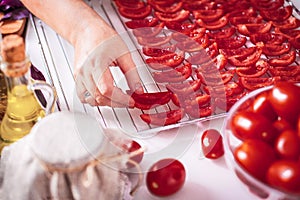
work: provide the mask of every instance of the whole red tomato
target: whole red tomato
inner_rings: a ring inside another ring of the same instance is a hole
[[[253,113],[259,114],[264,116],[272,121],[276,120],[277,119],[277,115],[275,111],[270,103],[268,99],[268,92],[264,92],[255,97],[255,98],[252,104],[251,105],[251,109]]]
[[[299,100],[300,98],[300,87],[299,87],[292,83],[286,82],[277,82],[271,90],[269,94],[269,99],[277,114],[288,121],[292,124],[295,125],[297,120],[298,120],[298,116],[300,112]]]
[[[146,178],[146,185],[149,191],[153,194],[157,196],[168,196],[173,194],[180,190],[184,184],[186,176],[185,168],[181,162],[175,159],[171,158],[167,158],[158,161],[151,166],[147,173]]]
[[[276,160],[276,154],[274,150],[271,146],[264,142],[260,140],[254,139],[251,139],[244,141],[241,145],[236,148],[234,152],[234,157],[239,164],[244,168],[252,175],[256,178],[262,181],[265,181],[265,177],[268,169],[271,164]]]
[[[201,140],[201,145],[203,153],[204,154],[206,158],[212,159],[216,159],[220,157],[224,154],[223,140],[221,135],[220,132],[215,129],[206,129],[202,135]]]
[[[287,192],[298,193],[300,192],[300,169],[299,164],[293,161],[284,160],[280,160],[273,163],[268,170],[267,175],[267,182],[272,186],[278,188]]]
[[[231,123],[231,129],[235,136],[242,140],[251,139],[257,139],[262,140],[269,143],[273,143],[278,134],[276,129],[273,126],[271,121],[262,115],[245,110],[237,113],[233,116]]]
[[[275,144],[275,148],[277,152],[282,158],[289,159],[298,160],[298,159],[300,155],[300,139],[297,134],[297,132],[291,129],[287,130],[286,130],[281,133],[276,140]]]

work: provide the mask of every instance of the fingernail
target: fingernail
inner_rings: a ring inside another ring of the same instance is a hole
[[[142,83],[136,83],[135,86],[135,92],[138,93],[143,93],[143,88],[141,84]]]

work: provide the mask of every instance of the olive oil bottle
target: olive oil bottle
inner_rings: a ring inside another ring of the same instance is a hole
[[[7,89],[7,104],[6,111],[1,123],[0,130],[0,149],[12,143],[17,141],[29,133],[36,122],[43,118],[47,114],[51,112],[55,101],[55,91],[51,86],[44,82],[35,82],[31,79],[30,72],[31,63],[25,53],[25,46],[23,38],[18,35],[9,35],[4,37],[1,46],[1,70],[4,72]],[[44,108],[38,100],[35,94],[34,90],[46,91],[49,96],[46,108]]]

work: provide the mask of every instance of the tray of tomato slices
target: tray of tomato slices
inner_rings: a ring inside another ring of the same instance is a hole
[[[139,54],[145,65],[146,70],[158,91],[148,91],[145,84],[145,93],[139,95],[133,91],[127,91],[134,99],[136,103],[135,107],[143,112],[138,116],[152,130],[158,127],[168,128],[201,120],[209,120],[213,118],[225,116],[231,107],[240,99],[252,91],[264,87],[273,85],[279,81],[300,82],[299,50],[300,46],[300,19],[299,10],[293,5],[292,1],[276,0],[212,0],[208,1],[198,0],[191,1],[187,0],[115,0],[101,3],[104,8],[108,6],[112,8],[110,12],[114,11],[123,28],[129,33],[130,38],[138,50]]]

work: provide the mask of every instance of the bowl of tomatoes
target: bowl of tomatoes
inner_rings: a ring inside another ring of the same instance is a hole
[[[238,101],[229,111],[223,127],[225,154],[226,161],[228,166],[241,181],[248,187],[249,191],[253,193],[262,199],[300,199],[300,100],[300,85],[287,82],[278,82],[272,86],[263,88],[253,91]]]

